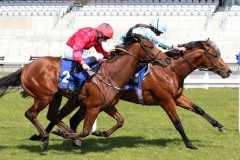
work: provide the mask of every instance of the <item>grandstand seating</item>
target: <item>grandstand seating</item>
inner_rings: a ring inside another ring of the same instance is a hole
[[[121,16],[150,16],[171,16],[169,15],[178,16],[205,16],[210,11],[211,11],[211,15],[215,12],[216,8],[214,5],[206,5],[200,6],[200,5],[196,7],[193,5],[188,5],[190,6],[184,5],[170,5],[150,6],[146,5],[138,6],[140,7],[136,6],[135,7],[131,9],[131,5],[127,8],[123,6],[119,5],[117,6],[113,5],[109,5],[106,10],[104,7],[92,6],[93,5],[89,6],[85,6],[81,9],[80,10],[80,15],[91,16],[98,16],[96,15],[103,16]],[[105,12],[101,11],[105,10]]]
[[[59,1],[61,0],[56,1],[52,1],[44,0],[46,1],[38,0],[29,0],[25,1],[0,1],[0,16],[32,16],[55,16],[51,14],[54,13],[55,15],[56,10],[61,15],[63,15],[70,11],[73,7],[75,2],[73,1]]]
[[[234,5],[230,8],[229,13],[229,15],[232,16],[240,16],[240,6]]]

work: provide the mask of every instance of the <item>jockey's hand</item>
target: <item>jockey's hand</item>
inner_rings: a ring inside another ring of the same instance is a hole
[[[83,63],[82,66],[83,69],[88,71],[88,70],[92,69],[85,63]]]
[[[179,47],[175,45],[173,45],[173,49],[175,50],[182,51],[186,51],[186,48],[184,47]]]

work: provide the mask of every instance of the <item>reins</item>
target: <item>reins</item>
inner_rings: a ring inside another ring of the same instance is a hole
[[[149,59],[144,59],[140,58],[135,55],[134,55],[130,52],[122,48],[115,48],[115,50],[119,50],[126,53],[131,56],[137,59],[138,61],[139,59],[139,63],[147,63],[153,61],[158,61],[157,57],[158,57],[161,52],[161,50],[154,56],[143,46],[142,42],[139,42],[140,45],[144,52],[145,53],[151,58]],[[103,78],[104,80],[101,79],[97,77],[96,78],[100,81],[111,87],[118,93],[120,93],[118,92],[122,90],[125,88],[120,88],[113,85],[112,84],[109,80],[108,78],[101,74],[97,72],[94,73],[97,74]]]
[[[189,65],[193,70],[193,67],[201,71],[211,71],[212,67],[213,69],[215,65],[216,66],[212,60],[213,59],[209,56],[209,52],[212,48],[211,46],[210,48],[206,50],[204,49],[203,49],[206,56],[209,60],[211,64],[211,67],[207,68],[204,68],[196,66],[192,61],[190,61],[185,52],[182,52],[182,56],[181,56]],[[171,65],[172,68],[177,75],[181,77],[177,72],[173,66]],[[219,68],[216,70],[220,70]]]
[[[210,51],[212,47],[211,46],[208,50],[204,50],[204,52],[207,57],[211,63],[211,67],[207,68],[198,67],[189,60],[184,51],[183,54],[182,58],[188,62],[188,65],[189,63],[191,68],[192,66],[195,67],[195,68],[200,70],[201,71],[210,71],[213,67],[214,66],[215,66],[210,57],[208,52]]]

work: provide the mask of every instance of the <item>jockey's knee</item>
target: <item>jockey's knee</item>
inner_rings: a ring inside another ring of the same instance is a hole
[[[96,57],[97,61],[101,60],[105,57],[101,54],[99,53],[97,53],[95,57]]]

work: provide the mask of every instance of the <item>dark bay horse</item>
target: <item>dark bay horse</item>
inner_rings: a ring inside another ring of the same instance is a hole
[[[182,107],[200,115],[203,117],[215,127],[218,127],[221,132],[227,130],[219,123],[213,118],[206,113],[197,105],[193,103],[184,96],[183,93],[184,87],[183,89],[184,79],[191,73],[197,69],[211,71],[219,75],[223,78],[230,77],[231,71],[226,63],[222,59],[219,50],[214,42],[212,42],[208,39],[207,41],[197,41],[181,45],[186,47],[187,50],[183,54],[171,53],[175,56],[171,59],[171,63],[167,68],[163,68],[155,64],[151,65],[151,72],[147,75],[143,81],[143,97],[145,105],[160,105],[165,111],[168,115],[175,127],[181,135],[186,147],[193,149],[197,148],[191,144],[185,133],[179,117],[176,111],[176,105]],[[84,119],[86,111],[85,107],[80,107],[79,109],[70,120],[70,125],[72,129],[76,131],[79,123]],[[139,104],[139,102],[135,91],[122,91],[121,98],[123,100]],[[60,111],[60,117],[63,118],[69,114],[70,114],[72,110],[76,108],[79,104],[73,104],[69,100],[65,105]],[[102,131],[97,131],[93,133],[94,135],[106,137],[110,136],[114,131],[110,129],[111,130],[100,132]],[[53,129],[54,123],[50,123],[46,130],[49,132]],[[30,138],[37,140],[39,137],[34,136]],[[61,130],[59,133],[54,132],[61,135]]]
[[[26,97],[30,95],[34,100],[34,104],[25,112],[25,116],[29,119],[39,132],[41,136],[41,148],[44,150],[48,147],[49,135],[38,120],[37,117],[40,111],[41,111],[49,104],[49,109],[47,115],[47,119],[54,123],[65,132],[63,138],[82,138],[88,136],[91,130],[93,124],[99,113],[103,110],[115,118],[119,118],[120,119],[116,127],[121,126],[123,122],[122,118],[114,105],[118,102],[120,90],[122,90],[134,73],[139,63],[159,62],[160,61],[164,63],[167,56],[161,53],[161,51],[150,41],[139,35],[135,35],[134,38],[125,45],[125,49],[121,49],[116,57],[103,62],[95,76],[90,80],[86,82],[82,88],[78,99],[79,105],[83,106],[86,109],[83,131],[79,133],[75,133],[65,124],[61,120],[58,116],[58,112],[61,102],[63,96],[69,99],[72,99],[73,92],[69,90],[62,90],[58,88],[58,83],[61,59],[54,57],[43,57],[33,61],[17,71],[0,79],[0,98],[2,96],[14,87],[21,86],[23,89],[22,96]]]

